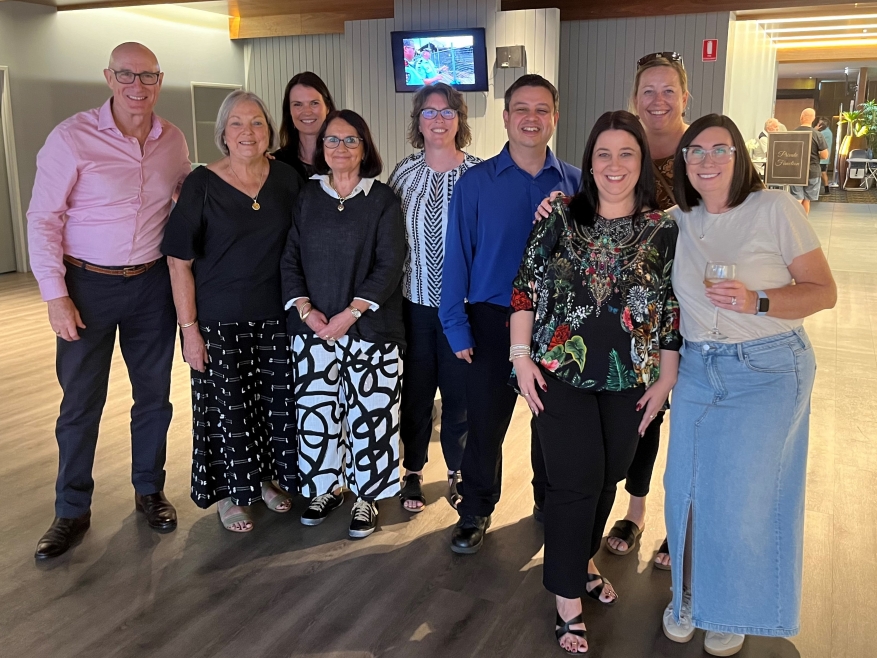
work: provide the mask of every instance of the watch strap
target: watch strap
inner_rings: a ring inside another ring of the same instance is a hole
[[[757,290],[758,299],[756,305],[756,315],[763,316],[767,314],[769,310],[769,299],[767,295],[764,290]]]

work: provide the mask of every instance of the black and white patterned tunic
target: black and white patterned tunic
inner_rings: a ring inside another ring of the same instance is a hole
[[[448,205],[455,185],[464,172],[482,160],[466,153],[463,161],[458,167],[446,172],[433,171],[426,163],[425,152],[421,151],[399,162],[390,177],[388,183],[401,199],[406,225],[406,238],[408,249],[403,274],[403,295],[412,302],[427,306],[438,307],[442,288],[442,275],[447,227]]]

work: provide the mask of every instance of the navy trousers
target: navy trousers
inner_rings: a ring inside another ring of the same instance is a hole
[[[55,431],[61,457],[56,487],[56,516],[67,518],[78,517],[89,510],[94,486],[92,471],[100,421],[107,394],[110,370],[117,330],[121,349],[131,383],[134,403],[131,411],[132,481],[136,492],[146,496],[164,488],[167,431],[172,417],[172,406],[169,399],[171,371],[175,338],[176,321],[167,262],[163,259],[146,272],[134,277],[115,276],[90,272],[67,264],[66,282],[69,294],[87,328],[79,330],[80,340],[69,342],[57,339],[56,371],[64,395]]]

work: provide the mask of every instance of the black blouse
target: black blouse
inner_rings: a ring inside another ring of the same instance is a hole
[[[316,173],[313,165],[305,163],[300,159],[297,148],[285,147],[274,152],[273,155],[277,160],[286,164],[294,168],[299,175],[303,180],[307,180]]]
[[[284,314],[282,302],[279,263],[291,222],[294,205],[302,184],[300,177],[290,166],[272,160],[268,175],[258,195],[259,210],[253,210],[253,199],[231,185],[206,167],[198,167],[184,181],[178,202],[170,215],[162,244],[162,253],[183,260],[192,260],[198,318],[202,321],[241,322],[282,318]]]
[[[401,280],[406,253],[405,230],[399,199],[388,185],[374,181],[368,195],[361,192],[345,201],[343,211],[338,210],[338,200],[324,192],[318,179],[306,182],[298,201],[281,263],[284,303],[299,297],[309,297],[313,306],[329,318],[342,311],[357,297],[379,305],[377,310],[367,310],[349,331],[348,335],[373,343],[405,345],[402,312]],[[311,329],[300,319],[296,308],[291,306],[287,317],[290,334],[311,334]]]

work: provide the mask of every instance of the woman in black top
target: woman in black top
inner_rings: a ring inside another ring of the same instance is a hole
[[[282,491],[297,491],[296,441],[291,390],[291,366],[281,293],[279,262],[302,180],[293,169],[277,161],[270,162],[264,157],[276,136],[267,108],[256,95],[239,90],[230,94],[220,107],[215,134],[218,148],[227,156],[205,167],[199,167],[187,177],[166,229],[161,251],[167,254],[185,361],[192,367],[193,443],[192,499],[203,509],[217,501],[221,523],[233,532],[248,532],[253,526],[246,507],[261,499],[275,512],[289,512],[292,500]]]
[[[618,482],[625,477],[639,438],[666,401],[676,377],[679,350],[678,309],[671,287],[670,275],[678,230],[671,217],[655,209],[655,184],[646,137],[636,117],[624,111],[604,113],[595,124],[587,143],[582,168],[582,188],[567,208],[558,200],[551,215],[533,229],[513,288],[510,355],[520,390],[534,414],[549,481],[545,505],[544,586],[555,594],[558,611],[556,633],[561,646],[570,653],[587,652],[581,602],[582,594],[611,605],[618,598],[608,581],[598,575],[591,559],[597,553]]]
[[[315,174],[314,163],[314,156],[317,144],[317,137],[329,113],[336,110],[332,96],[323,80],[313,72],[306,71],[293,76],[288,83],[284,92],[282,107],[282,119],[279,132],[281,148],[273,154],[275,158],[293,167],[305,181]]]
[[[406,250],[405,233],[400,204],[391,188],[375,180],[383,166],[364,119],[354,112],[345,109],[329,115],[319,137],[315,158],[319,180],[308,180],[300,196],[281,265],[283,285],[292,343],[302,491],[313,498],[301,520],[304,525],[316,525],[343,502],[342,485],[347,487],[357,496],[349,533],[354,538],[366,537],[376,529],[378,511],[374,501],[399,493],[399,414],[401,362],[400,351],[404,346],[401,280]]]

